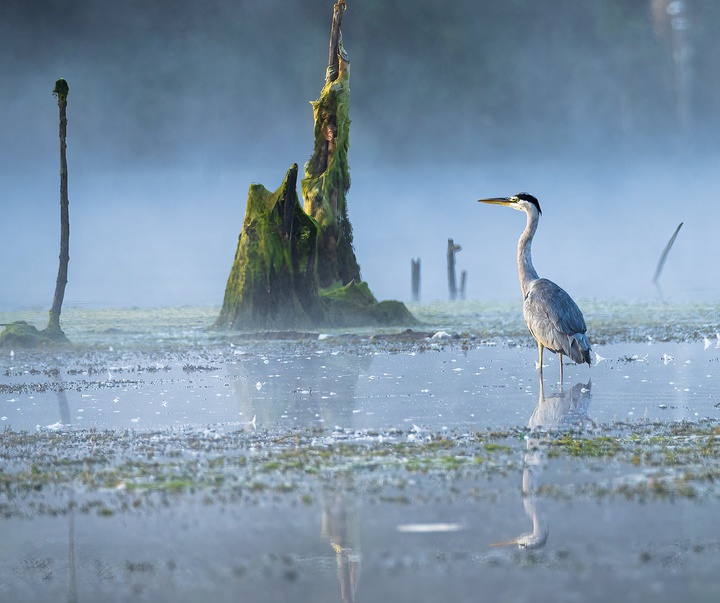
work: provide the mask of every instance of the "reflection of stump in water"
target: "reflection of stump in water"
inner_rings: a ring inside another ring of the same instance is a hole
[[[275,358],[272,363],[243,361],[228,365],[234,385],[240,411],[247,420],[255,416],[258,429],[276,425],[282,421],[309,415],[315,420],[321,419],[331,429],[336,426],[352,428],[355,392],[360,374],[368,371],[372,361],[370,356],[312,354],[308,356],[296,356]],[[356,496],[345,494],[352,491],[352,482],[346,482],[323,491],[322,537],[328,540],[335,553],[343,603],[354,602],[359,580],[361,565],[359,531]],[[334,395],[325,395],[331,390]]]
[[[76,578],[75,545],[74,538],[74,513],[75,503],[72,497],[68,505],[68,603],[77,603],[78,601]]]
[[[360,374],[368,371],[372,361],[370,356],[315,354],[304,356],[276,357],[271,363],[243,361],[228,365],[234,383],[239,409],[248,420],[255,416],[257,427],[275,426],[284,419],[291,420],[296,416],[310,416],[332,429],[336,426],[352,428],[355,393]],[[352,483],[346,482],[323,491],[322,537],[327,539],[335,552],[338,573],[343,603],[353,602],[359,581],[361,562],[356,497],[345,493],[352,490]],[[330,390],[334,395],[327,395]]]
[[[76,504],[72,494],[67,506],[68,526],[68,603],[78,603],[76,572],[75,549],[75,531],[74,512]],[[60,418],[60,422],[64,425],[71,425],[71,416],[67,393],[60,381],[56,379],[57,387],[56,394],[58,402]]]
[[[62,385],[58,384],[58,389],[56,393],[58,401],[60,418],[60,422],[64,425],[71,425],[71,417],[69,405],[66,392]]]
[[[567,392],[562,391],[545,397],[541,379],[539,400],[527,424],[531,431],[527,438],[527,451],[524,456],[524,465],[522,479],[523,504],[526,513],[532,522],[533,530],[509,541],[491,544],[491,546],[517,545],[521,548],[536,549],[544,547],[549,535],[549,528],[547,523],[538,511],[536,495],[538,478],[543,457],[543,445],[546,439],[539,434],[533,435],[535,431],[562,431],[583,426],[588,420],[588,410],[591,399],[591,381],[586,384],[578,383]]]
[[[246,421],[256,417],[256,426],[274,426],[281,422],[309,416],[330,428],[337,426],[352,427],[355,392],[360,374],[368,370],[373,359],[369,356],[312,354],[307,356],[276,357],[271,360],[271,364],[247,360],[228,365],[239,410]]]
[[[354,603],[361,570],[361,559],[356,505],[354,496],[346,496],[345,489],[337,490],[328,488],[324,491],[323,500],[323,515],[321,531],[322,536],[329,541],[336,554],[337,571],[343,603]]]

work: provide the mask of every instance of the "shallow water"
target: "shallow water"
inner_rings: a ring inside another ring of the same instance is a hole
[[[465,346],[383,353],[366,351],[359,355],[329,344],[310,350],[250,351],[224,346],[202,355],[160,353],[150,357],[134,353],[94,352],[91,358],[67,358],[40,362],[17,353],[11,362],[4,360],[0,413],[1,425],[19,432],[40,429],[150,429],[217,424],[232,428],[247,424],[257,429],[289,429],[320,427],[360,430],[405,429],[414,425],[432,431],[451,429],[506,429],[525,426],[540,395],[534,348],[470,343]],[[601,360],[591,367],[566,365],[564,387],[582,384],[592,393],[587,416],[594,422],[695,420],[720,416],[716,406],[720,401],[720,349],[697,343],[668,342],[648,344],[629,343],[595,346]],[[547,353],[544,368],[546,396],[560,394],[558,358]]]
[[[553,529],[552,544],[541,551],[490,548],[486,543],[528,526],[519,499],[508,497],[497,503],[460,503],[425,505],[376,504],[369,507],[358,501],[340,511],[337,500],[290,509],[175,506],[143,514],[132,514],[119,521],[76,513],[65,517],[38,519],[29,534],[17,537],[24,526],[15,521],[5,522],[11,539],[4,539],[0,561],[3,593],[14,601],[196,601],[200,600],[265,602],[272,601],[476,601],[480,592],[497,601],[648,601],[672,601],[683,596],[702,603],[717,600],[720,584],[715,572],[719,543],[717,533],[707,534],[707,526],[714,523],[716,506],[687,503],[647,503],[640,513],[635,503],[607,505],[553,504],[545,516]],[[409,521],[436,522],[438,517],[458,522],[462,528],[452,532],[404,533],[397,528]]]
[[[720,593],[716,564],[720,538],[716,525],[719,465],[714,434],[720,415],[720,356],[716,307],[594,303],[594,366],[565,365],[564,387],[559,386],[557,357],[546,354],[542,391],[535,366],[536,352],[513,305],[466,304],[427,305],[419,312],[429,335],[441,330],[461,337],[426,339],[343,337],[343,333],[296,335],[270,340],[207,331],[216,309],[68,311],[64,328],[76,347],[64,353],[4,352],[0,359],[0,418],[2,427],[0,601],[196,601],[210,596],[214,601],[475,601],[481,591],[495,600],[622,601],[716,601]],[[572,441],[596,438],[631,449],[626,455],[556,454],[550,432],[569,433]],[[513,547],[490,545],[515,539]],[[482,439],[499,431],[498,441]]]

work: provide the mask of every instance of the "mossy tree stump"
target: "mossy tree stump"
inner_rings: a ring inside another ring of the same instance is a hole
[[[334,7],[329,60],[325,83],[319,100],[312,103],[315,123],[313,153],[305,168],[305,177],[302,181],[303,208],[299,203],[296,191],[297,164],[289,170],[281,187],[273,194],[257,183],[250,187],[245,217],[217,326],[244,330],[267,329],[291,329],[308,326],[408,325],[417,323],[402,303],[390,301],[378,303],[366,283],[361,281],[360,270],[353,248],[352,228],[348,218],[346,196],[350,185],[349,166],[347,157],[349,144],[349,59],[343,47],[340,28],[345,2],[339,1]]]
[[[6,325],[0,334],[0,349],[8,349],[39,348],[48,346],[56,343],[55,339],[48,336],[47,330],[43,331],[38,330],[35,326],[29,324],[25,321],[18,321]]]
[[[322,320],[322,310],[317,291],[316,270],[318,225],[301,208],[296,190],[298,167],[295,163],[288,171],[278,191],[270,192],[260,184],[252,184],[249,191],[245,218],[234,261],[227,284],[222,310],[216,324],[225,327],[249,329],[262,328],[291,328],[316,324]]]

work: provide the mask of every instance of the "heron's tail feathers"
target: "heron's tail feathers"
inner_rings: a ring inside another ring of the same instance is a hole
[[[579,364],[586,363],[590,366],[591,364],[591,355],[590,357],[591,347],[587,338],[584,333],[576,333],[570,339],[570,349],[567,355],[571,357],[573,361]]]

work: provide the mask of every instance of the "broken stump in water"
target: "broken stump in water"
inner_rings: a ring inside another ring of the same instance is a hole
[[[412,302],[420,302],[420,286],[421,266],[421,262],[420,257],[416,259],[411,259],[411,286]]]
[[[311,326],[337,327],[387,325],[413,325],[417,322],[401,302],[391,301],[378,302],[361,276],[353,245],[352,228],[348,217],[346,195],[350,185],[349,167],[347,157],[349,142],[349,59],[343,47],[340,27],[346,3],[338,1],[333,10],[329,62],[320,99],[312,103],[315,123],[313,153],[305,168],[305,177],[302,181],[303,208],[299,203],[296,191],[297,164],[289,170],[281,187],[273,194],[257,183],[250,187],[245,217],[217,326],[243,330],[289,329]]]
[[[350,178],[348,158],[350,120],[349,115],[350,94],[349,83],[349,59],[342,43],[341,25],[344,6],[339,3],[334,7],[331,35],[329,64],[326,73],[326,82],[317,101],[312,102],[314,121],[314,145],[313,154],[305,166],[305,178],[301,181],[305,212],[314,218],[320,226],[318,246],[318,277],[320,287],[330,287],[360,281],[360,269],[354,252],[352,228],[348,216],[346,195],[350,187]]]
[[[278,191],[270,192],[260,184],[251,184],[248,196],[245,219],[239,238],[235,258],[227,284],[222,310],[216,324],[220,326],[243,329],[300,327],[320,323],[323,316],[318,294],[315,268],[318,225],[301,209],[296,190],[298,167],[295,163],[288,171]]]
[[[452,301],[456,300],[458,293],[456,281],[455,260],[455,254],[463,249],[461,246],[454,243],[453,239],[448,239],[447,254],[447,268],[448,278],[449,296]]]

